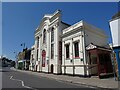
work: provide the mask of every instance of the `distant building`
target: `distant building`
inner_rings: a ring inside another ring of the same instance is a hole
[[[34,44],[31,48],[31,52],[30,61],[29,70],[35,71],[35,46]]]
[[[13,61],[4,56],[1,56],[0,59],[0,67],[5,67],[12,66],[12,63]]]
[[[115,57],[114,58],[116,71],[118,79],[119,81],[120,79],[120,11],[114,15],[110,21],[110,26],[112,38],[112,43],[113,41],[112,46],[114,51],[114,55]]]
[[[31,50],[26,48],[27,49],[23,49],[23,51],[18,53],[18,58],[17,56],[18,61],[17,59],[18,67],[16,68],[20,69],[29,70],[30,60]]]

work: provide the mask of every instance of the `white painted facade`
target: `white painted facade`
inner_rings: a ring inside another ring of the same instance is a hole
[[[61,11],[57,10],[59,11],[57,11],[53,14],[49,15],[45,15],[42,20],[40,24],[35,33],[35,55],[36,65],[37,71],[46,72],[52,72],[51,70],[51,66],[53,66],[53,73],[57,74],[61,73],[61,63],[59,51],[60,47],[60,44],[59,44],[61,40],[62,29],[66,28],[67,27],[69,26],[67,25],[63,23],[62,24],[61,17]],[[43,59],[42,56],[42,51],[45,51],[46,53],[45,62],[45,66],[42,66],[43,61],[41,60]],[[55,45],[54,46],[54,55],[52,59],[51,58],[51,44]],[[53,28],[54,36],[54,41],[51,42],[51,31]],[[46,38],[45,43],[43,42],[44,30],[46,30]],[[37,44],[39,38],[39,45],[37,49],[37,45]],[[38,49],[38,57],[37,55],[37,51]]]
[[[112,35],[113,47],[117,47],[120,46],[120,17],[118,18],[117,18],[113,20],[110,21],[111,35]]]
[[[34,44],[31,48],[31,52],[30,61],[29,70],[33,70],[34,71],[35,59],[35,49]]]
[[[95,73],[90,71],[92,70],[89,70],[89,66],[88,61],[89,63],[89,59],[86,49],[86,45],[87,47],[90,43],[94,43],[96,45],[103,46],[107,45],[107,38],[106,34],[102,30],[91,25],[86,23],[87,22],[81,21],[63,30],[62,41],[62,73],[65,74],[79,75],[84,76],[88,76],[92,73]],[[79,50],[79,57],[75,57],[75,50],[74,43],[77,42],[78,42]],[[69,53],[70,57],[68,58],[66,58],[66,45],[69,44]]]
[[[52,14],[46,15],[45,14],[40,24],[36,30],[35,33],[35,42],[34,51],[35,65],[34,70],[41,72],[50,72],[56,74],[61,74],[59,73],[66,74],[67,74],[87,76],[91,74],[91,71],[89,70],[89,66],[88,64],[89,58],[86,51],[86,45],[87,47],[90,43],[94,43],[96,45],[103,46],[107,45],[107,38],[108,38],[104,32],[104,31],[89,24],[83,21],[81,21],[71,26],[67,24],[62,22],[61,17],[61,10],[60,12],[59,10]],[[79,50],[79,57],[76,58],[75,56],[74,45],[75,42],[78,42]],[[68,45],[69,43],[69,58],[66,59],[66,45]],[[52,59],[51,55],[51,48],[53,44],[54,46],[54,55]],[[54,32],[54,41],[51,41],[52,37],[51,34]],[[44,40],[44,34],[46,37]],[[43,57],[44,55],[45,57],[45,58]],[[43,41],[45,40],[45,42]],[[52,31],[53,29],[53,32]]]

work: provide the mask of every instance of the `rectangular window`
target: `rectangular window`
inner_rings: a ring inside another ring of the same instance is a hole
[[[37,40],[37,48],[39,48],[39,37]]]
[[[38,48],[37,50],[37,61],[38,59]]]
[[[32,53],[32,60],[34,60],[33,55]]]
[[[69,45],[66,45],[66,58],[69,58]]]
[[[51,44],[51,59],[55,58],[54,57],[54,44]]]
[[[43,43],[46,43],[46,29],[44,29],[43,34]]]
[[[51,42],[55,41],[54,40],[54,28],[52,28],[51,33]]]
[[[79,57],[79,42],[75,42],[74,45],[75,56],[76,57],[74,58]]]

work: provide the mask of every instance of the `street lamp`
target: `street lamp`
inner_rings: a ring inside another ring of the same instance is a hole
[[[25,43],[22,43],[21,46],[23,46],[23,49],[25,49]]]
[[[16,69],[18,65],[17,62],[17,52],[13,52],[15,55],[15,57],[16,61],[15,59],[16,65]]]

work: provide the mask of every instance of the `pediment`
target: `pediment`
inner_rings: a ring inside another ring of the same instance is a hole
[[[86,48],[86,50],[89,50],[97,48],[97,46],[91,43],[92,44],[89,44]]]

